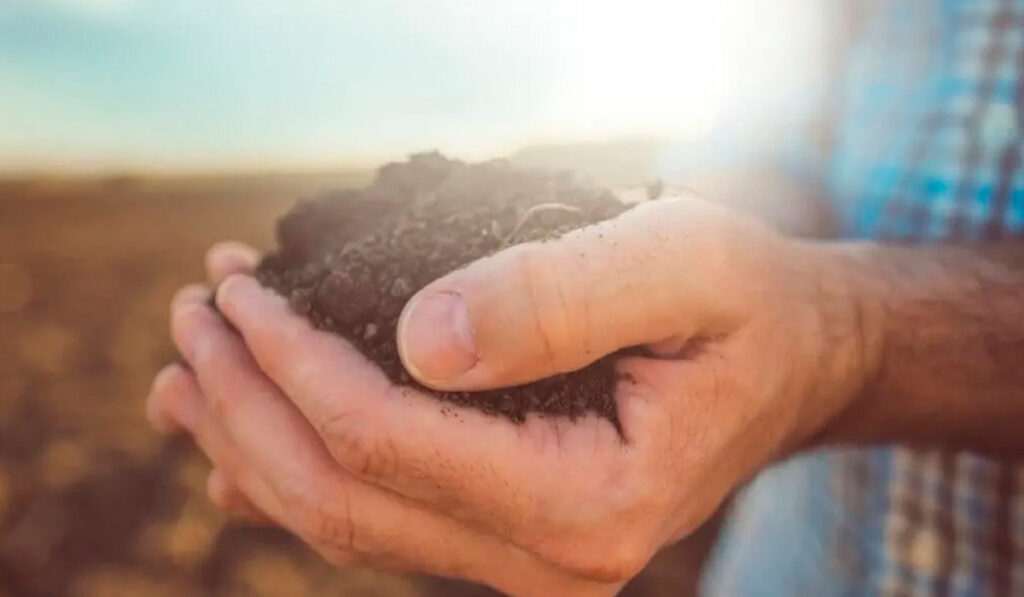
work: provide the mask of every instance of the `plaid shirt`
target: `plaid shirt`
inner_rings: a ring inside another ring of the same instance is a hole
[[[1024,169],[1022,165],[1024,85],[1024,0],[890,0],[870,6],[845,52],[829,151],[819,157],[804,153],[799,165],[805,173],[815,164],[842,220],[846,236],[921,241],[1024,236]],[[957,596],[1024,595],[1024,466],[992,461],[973,454],[891,448],[830,450],[799,456],[762,473],[739,497],[705,579],[704,592],[716,595],[926,595]]]

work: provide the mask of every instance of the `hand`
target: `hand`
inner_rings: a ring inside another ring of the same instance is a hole
[[[623,435],[602,418],[568,420],[531,418],[521,426],[464,408],[455,417],[445,414],[436,400],[416,390],[394,386],[343,339],[311,328],[278,297],[245,275],[232,275],[217,289],[217,305],[240,337],[206,305],[201,288],[182,291],[172,306],[172,336],[193,371],[173,367],[160,375],[149,401],[151,417],[159,427],[181,426],[193,433],[231,493],[303,537],[332,561],[364,560],[476,580],[515,594],[612,594],[660,549],[698,526],[731,490],[765,464],[804,443],[857,395],[872,366],[857,323],[857,302],[831,270],[827,252],[788,239],[700,199],[688,198],[646,203],[611,221],[570,233],[559,240],[510,248],[432,283],[409,302],[400,323],[398,343],[407,368],[428,386],[450,389],[479,389],[519,383],[578,368],[621,347],[647,345],[653,356],[622,358],[616,397]],[[219,248],[211,252],[210,265],[236,260],[237,250]]]
[[[160,432],[188,431],[214,464],[207,483],[208,496],[218,506],[255,522],[277,524],[298,534],[332,563],[369,565],[462,578],[490,584],[517,595],[613,595],[622,585],[618,582],[597,582],[565,572],[494,534],[483,531],[414,500],[361,481],[331,457],[318,433],[281,391],[258,367],[242,340],[209,305],[210,287],[194,284],[179,291],[172,302],[172,334],[188,364],[170,364],[157,375],[147,402],[147,417]],[[207,268],[211,285],[217,286],[226,276],[251,270],[259,257],[252,249],[232,243],[221,243],[208,253]],[[352,376],[346,390],[365,390],[367,399],[387,394],[386,382],[343,342],[340,364],[368,374]],[[314,333],[301,321],[295,321],[282,305],[274,305],[275,315],[289,317],[288,324],[301,333],[291,341],[303,342],[302,335]],[[275,303],[279,300],[255,287],[256,292]],[[336,338],[323,335],[322,340],[337,342]]]

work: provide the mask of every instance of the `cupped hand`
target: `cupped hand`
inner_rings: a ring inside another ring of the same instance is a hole
[[[520,425],[464,408],[455,416],[424,392],[394,385],[343,339],[314,329],[289,310],[285,301],[244,274],[256,257],[234,244],[214,247],[207,262],[222,318],[207,306],[205,287],[186,287],[172,303],[172,337],[190,367],[172,366],[159,375],[148,403],[151,418],[160,429],[186,428],[215,463],[210,496],[226,507],[268,518],[294,531],[334,562],[356,561],[472,579],[518,595],[611,594],[644,566],[657,550],[697,527],[732,489],[770,461],[802,445],[857,395],[870,369],[858,324],[856,300],[831,269],[827,251],[789,239],[701,199],[690,197],[645,203],[610,221],[573,232],[557,240],[516,246],[478,261],[427,286],[408,303],[396,338],[407,369],[426,385],[441,389],[482,389],[516,384],[575,369],[624,347],[646,346],[651,356],[622,357],[616,399],[622,430],[595,416],[574,420],[532,417]]]

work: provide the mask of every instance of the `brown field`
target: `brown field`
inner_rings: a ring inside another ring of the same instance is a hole
[[[146,425],[141,408],[153,373],[175,356],[166,334],[167,303],[177,286],[200,278],[202,253],[214,241],[230,237],[266,247],[271,240],[271,222],[298,197],[367,180],[365,171],[322,174],[170,178],[117,177],[100,180],[31,179],[0,182],[0,596],[287,596],[323,595],[366,596],[462,596],[494,594],[483,588],[443,580],[355,569],[332,569],[283,532],[244,526],[225,519],[204,497],[207,463],[184,439],[161,439]],[[624,593],[628,595],[691,595],[697,568],[711,532],[707,530],[660,556]]]

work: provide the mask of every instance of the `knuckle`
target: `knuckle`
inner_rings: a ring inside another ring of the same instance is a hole
[[[654,521],[664,520],[663,514],[672,511],[671,503],[663,484],[628,474],[601,490],[607,501],[604,506],[569,524],[552,520],[545,526],[556,533],[554,542],[545,545],[542,556],[580,576],[601,582],[619,582],[627,580],[638,574],[653,556],[660,542],[658,528]]]
[[[637,540],[624,533],[613,536],[604,536],[593,538],[583,538],[578,541],[558,547],[541,556],[559,567],[577,576],[602,583],[624,582],[636,576],[646,565],[653,555],[654,551],[647,542]]]
[[[219,389],[217,391],[209,392],[207,396],[210,411],[216,421],[225,421],[233,418],[237,410],[238,398],[236,394]]]
[[[599,552],[599,558],[592,562],[592,566],[586,571],[588,576],[596,580],[615,582],[628,580],[637,575],[646,565],[653,554],[651,548],[639,541],[620,540],[618,541],[608,541],[605,548]]]
[[[514,263],[514,276],[525,295],[525,304],[529,307],[526,316],[535,333],[544,357],[556,361],[560,355],[566,354],[570,339],[577,337],[578,322],[571,315],[577,311],[570,306],[575,299],[568,282],[572,278],[556,251],[551,251],[545,246],[531,244],[523,246]]]
[[[305,538],[309,544],[327,557],[333,554],[348,554],[355,551],[355,543],[354,528],[351,521],[344,517],[335,516],[320,509],[312,509],[304,514],[297,524],[297,532]]]
[[[398,446],[393,437],[386,433],[378,431],[359,411],[344,411],[335,413],[330,417],[318,422],[317,430],[324,439],[332,457],[348,471],[362,478],[379,479],[389,479],[395,477],[399,466]]]
[[[345,467],[358,476],[371,479],[391,479],[395,477],[398,467],[397,449],[394,441],[388,435],[377,435],[364,432],[350,435],[347,440],[340,442],[338,452],[335,456]]]
[[[299,506],[293,509],[293,530],[329,561],[340,559],[348,560],[352,554],[358,553],[355,522],[351,512],[348,493],[342,488],[335,495],[322,496],[318,499],[308,495],[302,495],[288,502]]]

